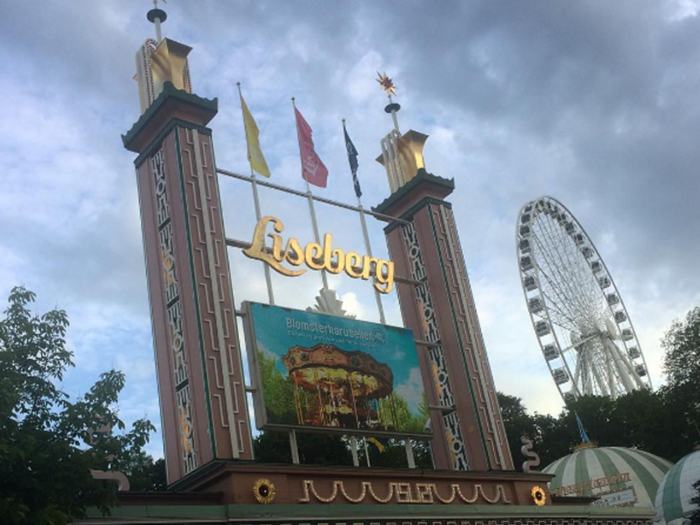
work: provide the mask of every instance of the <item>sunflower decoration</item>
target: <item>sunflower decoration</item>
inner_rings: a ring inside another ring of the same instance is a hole
[[[543,488],[539,486],[534,486],[531,491],[531,495],[535,504],[538,506],[542,506],[546,504],[546,494]]]
[[[272,502],[275,498],[276,494],[276,490],[274,484],[270,480],[265,478],[261,478],[256,481],[253,486],[253,494],[258,503],[264,504],[268,504]]]

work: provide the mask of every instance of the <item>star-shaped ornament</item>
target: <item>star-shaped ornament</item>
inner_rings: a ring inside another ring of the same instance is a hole
[[[387,73],[381,73],[377,72],[378,76],[376,80],[380,85],[382,89],[386,92],[388,96],[396,95],[396,87],[393,82],[394,81],[385,74]]]

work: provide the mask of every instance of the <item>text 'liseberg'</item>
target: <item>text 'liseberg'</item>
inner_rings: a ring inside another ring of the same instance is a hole
[[[293,270],[281,265],[285,261],[293,267],[304,265],[313,270],[325,270],[332,274],[346,273],[349,277],[366,280],[373,279],[375,288],[381,293],[387,294],[392,291],[394,284],[394,263],[383,259],[379,259],[368,255],[362,256],[354,252],[346,252],[339,248],[332,248],[332,234],[325,233],[322,245],[312,241],[303,248],[296,238],[289,239],[283,249],[283,240],[280,234],[285,228],[281,220],[271,216],[267,216],[260,219],[255,229],[251,246],[242,252],[250,258],[261,260],[283,275],[288,276],[298,276],[306,273],[306,269]],[[266,236],[272,239],[272,249],[265,247]],[[272,225],[272,231],[267,234],[268,224]]]

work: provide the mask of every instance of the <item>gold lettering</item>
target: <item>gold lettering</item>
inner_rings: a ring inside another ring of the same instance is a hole
[[[362,279],[367,280],[369,279],[372,273],[372,264],[376,265],[375,266],[375,273],[376,271],[376,266],[378,262],[378,259],[367,255],[363,257]]]
[[[275,234],[271,233],[267,236],[272,239],[272,255],[275,261],[279,262],[283,261],[285,257],[282,253],[282,236]]]
[[[346,273],[353,278],[362,278],[362,269],[361,265],[362,259],[360,255],[354,252],[349,252],[346,254],[345,269]]]
[[[261,260],[283,275],[288,276],[298,276],[304,274],[307,270],[290,270],[285,268],[279,264],[284,258],[281,254],[281,236],[270,233],[270,236],[273,240],[273,252],[271,256],[268,252],[265,246],[265,232],[269,223],[272,223],[275,231],[279,233],[284,230],[284,225],[279,219],[269,216],[265,216],[259,221],[255,229],[251,246],[243,251],[245,255],[251,258]]]
[[[380,293],[388,294],[393,290],[394,284],[394,262],[383,260],[379,260],[376,267],[376,272],[374,286]],[[386,274],[384,274],[383,268],[386,268]]]
[[[296,238],[291,238],[288,243],[287,249],[285,252],[287,261],[292,265],[297,266],[303,264],[305,260],[304,255],[304,251]]]
[[[368,255],[362,256],[354,252],[346,252],[339,248],[332,248],[333,238],[331,234],[325,233],[322,244],[312,242],[303,247],[296,238],[290,238],[283,250],[284,241],[280,233],[284,231],[284,223],[271,215],[261,218],[256,226],[250,247],[243,250],[245,256],[262,261],[281,274],[287,276],[298,276],[305,273],[307,269],[292,270],[282,266],[286,262],[293,266],[300,266],[304,264],[310,269],[327,271],[332,274],[344,272],[352,278],[367,280],[373,277],[375,290],[384,294],[390,293],[394,287],[394,263]],[[272,247],[268,248],[265,244],[267,236],[272,240]],[[267,228],[271,223],[272,231],[268,233]]]
[[[333,249],[330,256],[326,263],[326,267],[329,272],[333,274],[338,274],[342,272],[345,268],[346,255],[343,249]],[[333,259],[337,260],[335,266],[333,264]]]
[[[314,270],[323,270],[323,262],[322,258],[323,252],[323,248],[317,243],[310,243],[306,246],[305,251],[306,265],[310,268]]]
[[[323,259],[324,267],[330,274],[338,274],[343,271],[345,264],[345,254],[343,250],[339,249],[332,249],[332,235],[327,233],[324,235],[323,250]],[[336,258],[337,263],[334,266],[333,259]]]

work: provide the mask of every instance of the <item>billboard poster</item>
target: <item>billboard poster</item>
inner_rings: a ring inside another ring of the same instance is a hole
[[[248,302],[243,304],[247,312],[246,333],[251,369],[256,378],[255,405],[257,427],[263,429],[291,429],[339,432],[346,434],[389,434],[397,436],[415,436],[424,438],[432,433],[425,427],[429,417],[414,339],[411,330],[353,319]]]

